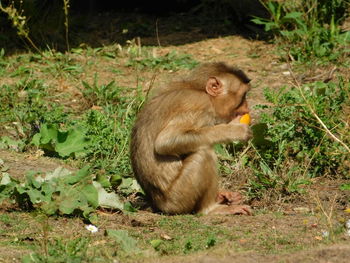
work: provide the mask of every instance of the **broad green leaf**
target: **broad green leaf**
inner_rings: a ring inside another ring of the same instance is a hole
[[[128,253],[132,253],[139,252],[140,250],[137,246],[137,241],[133,238],[129,236],[127,231],[125,230],[109,230],[106,230],[107,237],[108,236],[116,240],[121,246],[124,251]]]
[[[52,195],[55,190],[53,185],[50,181],[50,183],[47,182],[45,183],[41,186],[41,191],[44,197],[44,200],[43,201],[47,202],[51,201]]]
[[[41,134],[39,133],[41,132],[37,133],[33,136],[31,143],[38,147],[40,146]]]
[[[128,177],[130,178],[122,178],[122,182],[119,187],[120,190],[124,192],[123,193],[129,194],[134,192],[138,192],[143,193],[143,191],[139,184],[137,182],[134,178]]]
[[[48,172],[44,178],[45,181],[49,181],[55,178],[61,178],[69,175],[73,173],[69,170],[63,167],[58,167],[52,172]]]
[[[10,175],[7,173],[2,173],[1,182],[0,180],[0,185],[6,185],[11,183],[12,181]]]
[[[53,202],[47,202],[42,204],[40,208],[46,213],[44,214],[50,215],[52,215],[56,214],[56,213],[58,209],[58,204],[59,203],[51,201]]]
[[[33,204],[37,204],[42,202],[45,198],[42,194],[41,191],[33,188],[25,192],[29,195],[30,200]]]
[[[83,217],[90,220],[91,217],[93,219],[94,217],[90,214],[95,211],[95,209],[88,205],[82,205],[84,206],[80,206],[80,209],[82,212]]]
[[[95,187],[91,184],[89,185],[85,185],[81,190],[82,194],[84,194],[88,202],[93,208],[97,208],[99,204],[98,201],[98,193]]]
[[[98,192],[98,204],[100,207],[113,208],[122,210],[123,208],[123,204],[120,200],[118,196],[114,192],[108,193],[102,186],[99,182],[94,181],[93,184],[96,189]]]
[[[77,156],[83,156],[86,150],[85,150],[90,144],[90,143],[89,139],[85,136],[85,131],[84,133],[83,129],[79,127],[75,129],[71,129],[68,131],[66,136],[62,136],[62,138],[58,138],[57,144],[55,148],[55,149],[61,157],[67,157],[74,153],[76,157]]]
[[[40,140],[40,144],[46,144],[50,143],[51,140],[57,140],[58,132],[58,128],[52,125],[43,124],[40,130],[40,136],[41,134]]]
[[[0,203],[4,200],[10,198],[12,198],[14,194],[14,191],[16,183],[10,176],[8,173],[2,173],[2,178],[0,184]]]
[[[38,189],[41,187],[41,182],[37,181],[35,177],[34,176],[35,173],[29,173],[26,177],[27,182],[25,183],[29,184],[27,185],[31,187],[32,186]]]
[[[90,176],[90,170],[89,172],[90,167],[88,166],[86,166],[76,172],[75,174],[69,174],[64,177],[64,182],[68,184],[75,184],[83,180],[89,176]]]
[[[20,185],[16,185],[15,187],[17,191],[19,194],[23,194],[27,192],[27,187]]]
[[[268,147],[273,145],[273,143],[269,140],[265,138],[267,134],[268,130],[267,124],[265,123],[260,123],[253,125],[251,128],[253,132],[253,138],[252,142],[254,145],[262,147],[263,146]]]
[[[75,191],[70,190],[69,193],[70,191],[69,195],[68,193],[64,196],[62,196],[61,200],[62,200],[59,205],[59,209],[62,214],[66,214],[68,215],[73,213],[75,209],[78,209],[82,204],[79,198],[79,193],[78,193]]]

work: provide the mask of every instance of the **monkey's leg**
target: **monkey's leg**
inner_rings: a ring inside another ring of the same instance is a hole
[[[183,160],[181,168],[170,184],[163,191],[162,198],[157,198],[154,202],[157,207],[163,212],[171,214],[179,214],[195,212],[199,211],[203,205],[206,206],[213,203],[216,203],[216,198],[218,191],[218,185],[216,173],[216,157],[213,151],[209,149],[203,149],[191,154]],[[165,176],[167,175],[172,171],[165,171]]]
[[[234,205],[218,204],[217,197],[219,192],[215,153],[210,149],[202,149],[188,156],[183,162],[182,168],[173,181],[167,188],[162,199],[155,200],[156,206],[163,212],[171,214],[179,214],[197,212],[207,214],[251,214],[250,206],[240,205]]]
[[[216,157],[214,151],[208,149],[202,156],[204,157],[202,163],[197,162],[198,169],[202,169],[199,173],[195,174],[197,181],[197,185],[204,185],[208,186],[204,189],[202,189],[202,196],[196,208],[198,212],[206,214],[235,214],[250,215],[252,214],[252,210],[249,206],[245,205],[241,205],[242,200],[242,196],[240,193],[227,191],[228,190],[219,191],[218,186],[218,179],[216,167]]]

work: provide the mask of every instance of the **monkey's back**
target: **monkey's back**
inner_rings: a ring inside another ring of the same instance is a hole
[[[132,167],[136,178],[147,195],[150,193],[159,193],[160,196],[177,176],[182,167],[183,157],[168,155],[160,155],[155,152],[155,142],[158,135],[167,125],[167,124],[175,119],[177,121],[190,122],[192,126],[197,125],[206,125],[196,122],[196,113],[202,114],[209,108],[210,102],[207,98],[206,94],[195,90],[178,90],[168,91],[154,97],[147,102],[139,113],[132,131],[131,140],[131,157]],[[200,101],[203,103],[196,105],[194,101]],[[202,100],[198,100],[198,96],[203,96]]]

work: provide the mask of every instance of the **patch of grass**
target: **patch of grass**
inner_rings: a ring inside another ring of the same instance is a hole
[[[39,263],[43,262],[52,263],[78,262],[97,262],[98,258],[92,258],[88,253],[90,238],[84,237],[80,237],[69,240],[65,239],[57,239],[48,241],[43,250],[44,251],[33,252],[23,257],[22,260],[23,263]]]
[[[323,127],[310,109],[322,120],[324,124],[346,144],[350,145],[349,122],[349,117],[343,114],[350,102],[350,85],[341,79],[337,82],[323,83],[317,82],[302,86],[302,91],[296,88],[284,88],[278,92],[265,89],[266,100],[273,106],[258,106],[267,110],[271,113],[263,113],[260,118],[261,123],[253,126],[254,137],[251,146],[252,150],[249,155],[247,164],[253,171],[254,177],[250,178],[249,189],[251,196],[260,195],[267,189],[272,189],[280,194],[302,193],[305,185],[310,184],[310,179],[319,176],[347,177],[349,169],[346,165],[346,161],[350,154],[342,144],[335,142]]]
[[[216,227],[211,225],[207,225],[200,222],[196,216],[178,216],[170,218],[165,217],[158,221],[157,226],[173,239],[164,241],[156,248],[158,252],[163,255],[183,255],[210,248],[220,244],[229,237],[229,233],[223,228],[219,226]]]
[[[89,147],[87,156],[85,160],[93,163],[95,169],[104,169],[107,174],[118,174],[123,177],[131,176],[131,169],[129,161],[129,142],[130,132],[137,112],[143,103],[145,99],[140,87],[135,90],[117,86],[114,82],[104,85],[97,85],[97,78],[96,76],[93,85],[83,82],[84,88],[82,92],[90,105],[95,105],[96,110],[92,109],[87,111],[79,123],[88,130],[86,134],[91,141],[91,146]]]
[[[184,54],[178,54],[174,51],[171,52],[163,56],[154,56],[152,53],[148,52],[138,57],[133,58],[133,57],[130,58],[128,63],[126,64],[127,66],[136,67],[139,69],[160,69],[172,71],[176,71],[182,68],[187,69],[192,69],[200,63],[196,62],[190,55]]]
[[[24,79],[13,85],[1,85],[0,102],[0,121],[5,129],[12,133],[16,133],[17,137],[23,139],[27,144],[38,128],[40,123],[63,124],[68,114],[61,105],[50,99],[49,88],[42,81],[34,80]]]

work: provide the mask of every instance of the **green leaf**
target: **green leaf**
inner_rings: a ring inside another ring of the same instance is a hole
[[[159,247],[163,242],[161,239],[153,239],[155,240],[151,240],[150,243],[153,248],[157,250]]]
[[[125,202],[124,205],[123,209],[124,211],[133,212],[137,212],[137,209],[134,208],[130,202]]]
[[[98,193],[95,187],[91,184],[87,185],[85,185],[81,190],[82,194],[84,194],[88,202],[94,209],[98,207],[99,203],[98,202]]]
[[[134,178],[128,177],[130,178],[122,178],[122,182],[119,187],[119,188],[122,192],[126,194],[130,194],[134,192],[143,193],[143,191],[139,184],[137,182]]]
[[[47,172],[46,175],[43,180],[48,181],[53,180],[55,178],[62,178],[72,174],[73,173],[69,170],[63,167],[58,167],[52,172]]]
[[[97,175],[96,180],[97,181],[103,186],[101,187],[107,188],[111,186],[111,185],[110,181],[109,181],[107,176],[103,174],[104,175]]]
[[[75,190],[71,189],[70,188],[69,192],[64,194],[65,195],[60,196],[61,201],[62,200],[59,204],[59,210],[62,214],[66,214],[68,215],[73,213],[75,209],[77,209],[82,205],[81,201],[79,197],[79,192]]]
[[[52,215],[56,214],[56,213],[59,208],[57,202],[53,202],[51,201],[52,202],[48,201],[50,202],[44,203],[42,204],[40,208],[44,211],[44,213],[48,215]]]
[[[88,166],[86,166],[84,167],[76,172],[76,173],[72,175],[70,174],[65,176],[64,178],[64,182],[72,185],[77,183],[83,180],[89,176],[90,176],[90,167]]]
[[[40,191],[39,191],[35,189],[30,189],[27,191],[26,192],[29,197],[32,204],[36,204],[41,202],[42,201],[41,196],[41,195]]]
[[[37,189],[39,189],[41,186],[41,182],[37,181],[35,177],[34,176],[35,173],[29,173],[26,177],[27,183],[26,181],[27,185],[32,186]]]
[[[220,144],[216,144],[215,146],[214,144],[214,148],[215,152],[224,158],[231,158],[231,157],[226,150],[224,146]]]
[[[51,142],[51,140],[57,140],[58,132],[58,128],[52,125],[43,124],[40,130],[40,144],[47,144]]]
[[[269,140],[264,137],[266,137],[268,132],[268,128],[266,123],[260,123],[253,125],[251,128],[253,132],[253,138],[252,143],[257,146],[263,147],[269,147],[273,145],[273,143]]]
[[[73,154],[77,157],[83,157],[86,153],[86,148],[90,145],[90,141],[85,135],[85,130],[81,127],[72,128],[65,132],[60,131],[56,126],[52,125],[43,124],[41,127],[40,132],[34,135],[31,143],[45,150],[50,152],[57,153],[62,157],[67,157]]]
[[[122,177],[119,175],[112,175],[110,179],[110,181],[111,185],[115,187],[115,186],[119,186],[122,182]]]
[[[33,137],[31,143],[38,147],[40,146],[41,135],[40,133],[36,133]]]
[[[103,188],[99,182],[94,181],[93,184],[96,189],[98,192],[98,205],[101,207],[110,208],[114,208],[122,210],[123,208],[123,204],[120,200],[118,196],[113,192],[109,193]]]
[[[1,182],[0,180],[0,185],[7,185],[11,183],[12,181],[12,180],[9,174],[7,173],[2,173]]]
[[[90,206],[86,205],[82,206],[80,206],[80,209],[83,213],[82,214],[85,219],[87,219],[91,222],[93,221],[90,221],[96,218],[92,216],[92,213],[96,210]]]
[[[90,144],[90,143],[89,139],[85,136],[85,132],[82,128],[78,127],[78,128],[69,130],[66,135],[58,137],[56,148],[55,148],[58,153],[61,157],[65,157],[70,156],[73,152],[77,158],[85,155],[86,149]]]
[[[109,230],[106,230],[107,237],[108,236],[116,240],[121,246],[124,251],[128,253],[132,253],[139,252],[140,250],[137,246],[137,241],[133,238],[129,236],[127,231],[125,230]]]
[[[289,12],[291,13],[287,13],[283,18],[284,19],[298,20],[298,19],[302,18],[303,14],[300,12]]]
[[[0,183],[0,203],[4,200],[10,198],[14,196],[14,191],[16,183],[16,181],[12,179],[8,173],[2,173],[2,177]]]

